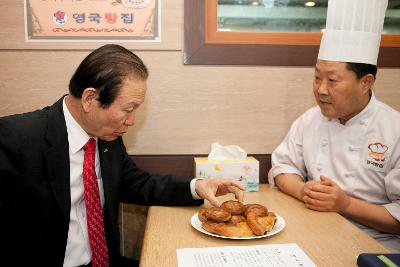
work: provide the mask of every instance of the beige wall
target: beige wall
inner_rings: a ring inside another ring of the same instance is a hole
[[[124,138],[130,154],[189,154],[208,153],[210,144],[216,140],[224,144],[238,144],[251,153],[271,153],[283,138],[292,121],[303,112],[314,104],[311,89],[313,69],[309,67],[263,67],[241,66],[183,66],[183,0],[162,1],[162,41],[158,43],[123,43],[121,44],[136,51],[150,69],[149,89],[145,104],[138,110],[136,127],[132,128]],[[92,49],[101,45],[100,43],[86,43],[82,44],[70,43],[28,43],[24,42],[23,11],[23,0],[1,0],[0,8],[0,116],[24,112],[50,105],[67,92],[67,85],[70,77],[77,65]],[[400,110],[400,69],[379,69],[375,92],[379,99]]]

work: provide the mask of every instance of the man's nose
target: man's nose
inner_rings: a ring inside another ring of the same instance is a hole
[[[328,95],[327,82],[325,79],[324,80],[323,79],[319,85],[318,90],[317,89],[318,94],[324,95]]]
[[[135,111],[133,111],[129,113],[127,118],[125,122],[126,125],[129,126],[133,126],[135,123]]]

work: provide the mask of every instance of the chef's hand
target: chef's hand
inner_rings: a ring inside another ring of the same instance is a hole
[[[245,189],[239,182],[231,180],[225,179],[198,179],[195,183],[195,189],[197,194],[202,198],[207,200],[214,206],[218,207],[221,205],[220,201],[215,197],[220,196],[230,193],[233,193],[238,201],[243,202],[243,190]]]
[[[298,190],[298,195],[296,197],[304,202],[304,196],[306,196],[306,192],[310,192],[308,191],[312,190],[313,185],[319,183],[319,182],[314,180],[310,180],[304,183],[303,182],[301,183],[302,185],[299,191]]]
[[[307,208],[314,210],[321,211],[332,211],[341,213],[347,208],[350,203],[350,197],[332,180],[324,176],[320,176],[320,182],[316,182],[312,184],[304,189],[304,193],[303,200]]]

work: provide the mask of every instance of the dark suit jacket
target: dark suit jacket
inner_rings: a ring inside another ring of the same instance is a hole
[[[68,233],[71,203],[70,194],[69,149],[65,120],[62,109],[62,98],[52,106],[34,112],[0,118],[0,266],[8,266],[7,262],[15,262],[9,266],[23,265],[28,266],[62,266],[66,248]],[[104,215],[106,238],[112,265],[116,266],[119,255],[120,239],[118,222],[119,202],[132,203],[143,205],[197,205],[203,202],[193,200],[190,191],[190,178],[152,175],[136,167],[134,163],[129,158],[121,138],[111,142],[98,141],[100,161],[105,196]]]

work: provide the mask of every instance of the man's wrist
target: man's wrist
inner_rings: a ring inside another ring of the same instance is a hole
[[[200,178],[195,178],[191,180],[190,184],[190,188],[193,199],[197,200],[199,199],[203,199],[197,194],[196,189],[196,181],[199,180],[203,180]]]

